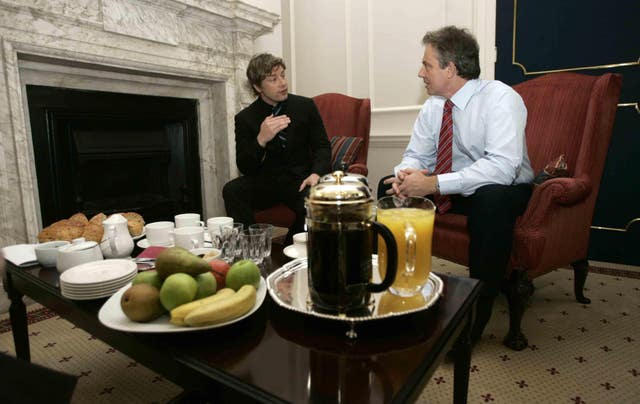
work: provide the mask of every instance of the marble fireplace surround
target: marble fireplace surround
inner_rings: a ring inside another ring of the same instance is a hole
[[[0,0],[1,75],[0,80],[0,247],[23,242],[36,242],[38,233],[42,227],[25,88],[29,84],[124,93],[198,99],[198,107],[202,201],[204,217],[224,214],[221,192],[222,185],[236,174],[233,127],[233,117],[238,110],[252,101],[254,97],[247,86],[244,71],[253,51],[253,42],[256,37],[272,30],[279,19],[278,15],[235,0]]]

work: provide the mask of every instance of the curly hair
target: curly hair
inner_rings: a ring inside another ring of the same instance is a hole
[[[259,87],[264,79],[269,76],[275,67],[280,66],[286,70],[286,66],[282,58],[277,57],[267,53],[261,53],[252,57],[247,67],[246,73],[249,83],[249,84],[255,95],[259,95],[254,86],[258,86]]]
[[[454,26],[447,26],[438,30],[427,32],[424,36],[422,40],[423,45],[431,45],[438,53],[438,59],[441,68],[445,68],[450,61],[456,66],[459,76],[466,79],[474,79],[478,78],[480,74],[479,55],[479,46],[476,40],[468,30],[458,28]]]

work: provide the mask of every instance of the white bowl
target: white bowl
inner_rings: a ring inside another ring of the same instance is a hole
[[[58,249],[63,246],[70,244],[68,241],[60,240],[58,241],[53,241],[37,244],[34,248],[35,254],[38,261],[42,266],[55,267],[57,263]]]
[[[218,249],[210,247],[204,247],[202,248],[197,248],[189,250],[191,253],[198,256],[203,255],[208,255],[206,254],[213,253],[205,258],[204,259],[208,262],[212,260],[220,258],[222,252]]]

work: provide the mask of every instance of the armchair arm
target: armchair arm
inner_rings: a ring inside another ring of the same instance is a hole
[[[588,177],[584,176],[577,178],[556,178],[548,180],[539,186],[537,190],[534,190],[534,195],[538,194],[541,199],[541,194],[546,195],[543,197],[551,202],[563,205],[573,205],[585,199],[590,194],[591,188],[591,182]]]
[[[358,163],[353,163],[355,164],[351,164],[348,168],[347,171],[351,173],[361,174],[362,175],[367,176],[368,172],[368,168],[367,168],[366,164]]]
[[[551,212],[560,206],[566,207],[577,204],[585,200],[590,195],[592,187],[591,182],[588,177],[584,176],[577,178],[556,178],[548,180],[542,184],[534,188],[532,195],[527,208],[519,223],[535,227],[541,224],[546,218],[551,216]]]

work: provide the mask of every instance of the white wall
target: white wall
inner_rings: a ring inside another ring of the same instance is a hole
[[[273,32],[258,37],[254,42],[254,53],[267,52],[277,55],[283,55],[282,24],[281,22],[274,27]],[[241,0],[246,3],[268,11],[280,15],[282,14],[282,0]]]
[[[477,38],[481,48],[480,59],[483,78],[493,78],[495,55],[495,0],[407,0],[399,1],[377,0],[283,0],[279,11],[282,15],[281,32],[282,44],[279,50],[274,34],[269,38],[256,40],[256,49],[282,54],[287,64],[291,92],[310,97],[324,92],[339,92],[358,97],[369,97],[372,101],[371,141],[368,162],[370,184],[375,187],[379,179],[390,172],[399,161],[409,138],[417,112],[427,96],[422,82],[417,76],[423,52],[421,40],[425,32],[447,25],[455,25],[468,28]],[[275,7],[274,0],[251,0],[266,7]]]

